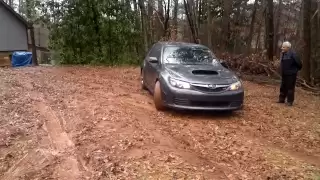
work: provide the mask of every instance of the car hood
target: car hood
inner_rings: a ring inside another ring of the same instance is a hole
[[[165,70],[169,73],[171,77],[175,78],[192,83],[211,84],[229,84],[233,83],[237,81],[237,79],[234,73],[220,65],[221,64],[214,64],[212,65],[165,65]]]

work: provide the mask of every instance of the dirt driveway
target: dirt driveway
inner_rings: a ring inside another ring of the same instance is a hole
[[[138,68],[39,67],[35,68],[0,69],[0,180],[29,179],[56,179],[77,180],[88,179],[92,180],[105,179],[215,179],[219,180],[230,179],[304,179],[319,178],[320,160],[320,98],[298,90],[297,95],[297,104],[293,107],[287,107],[274,103],[279,89],[273,86],[259,85],[245,81],[246,91],[245,110],[229,115],[225,114],[193,112],[175,112],[169,111],[164,113],[155,111],[151,96],[140,90]]]

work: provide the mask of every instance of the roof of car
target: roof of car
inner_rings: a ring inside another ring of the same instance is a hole
[[[162,42],[157,42],[157,43],[162,45],[165,46],[190,46],[201,47],[205,47],[204,45],[192,43],[184,42],[176,42],[164,41],[160,41]]]

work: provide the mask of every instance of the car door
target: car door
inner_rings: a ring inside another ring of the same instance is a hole
[[[161,66],[161,54],[162,46],[163,45],[159,44],[154,47],[154,51],[151,57],[149,58],[153,58],[157,60],[155,61],[150,60],[150,81],[151,81],[150,83],[152,91],[153,92],[155,84],[156,81],[159,75],[160,70]]]
[[[145,72],[145,78],[146,84],[151,91],[153,91],[155,82],[158,76],[158,73],[157,73],[160,66],[160,62],[161,52],[162,45],[160,44],[155,44],[152,48],[150,52],[146,58],[145,63],[145,69],[144,74]]]
[[[143,76],[144,82],[147,88],[150,89],[150,74],[151,68],[149,60],[150,62],[150,54],[152,54],[153,48],[155,46],[152,46],[152,47],[149,51],[147,55],[144,60],[143,65]]]

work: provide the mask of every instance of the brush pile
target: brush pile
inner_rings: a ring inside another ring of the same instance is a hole
[[[267,79],[265,77],[268,77],[269,81],[279,81],[280,78],[281,80],[280,69],[280,61],[279,59],[275,59],[271,62],[267,60],[267,59],[263,53],[259,54],[254,54],[250,56],[240,55],[232,56],[228,54],[222,54],[221,59],[225,60],[228,66],[233,70],[239,74],[239,76],[253,76],[264,77],[263,79]],[[297,85],[302,87],[307,90],[320,94],[320,88],[314,85],[311,85],[305,81],[305,80],[298,76]]]

